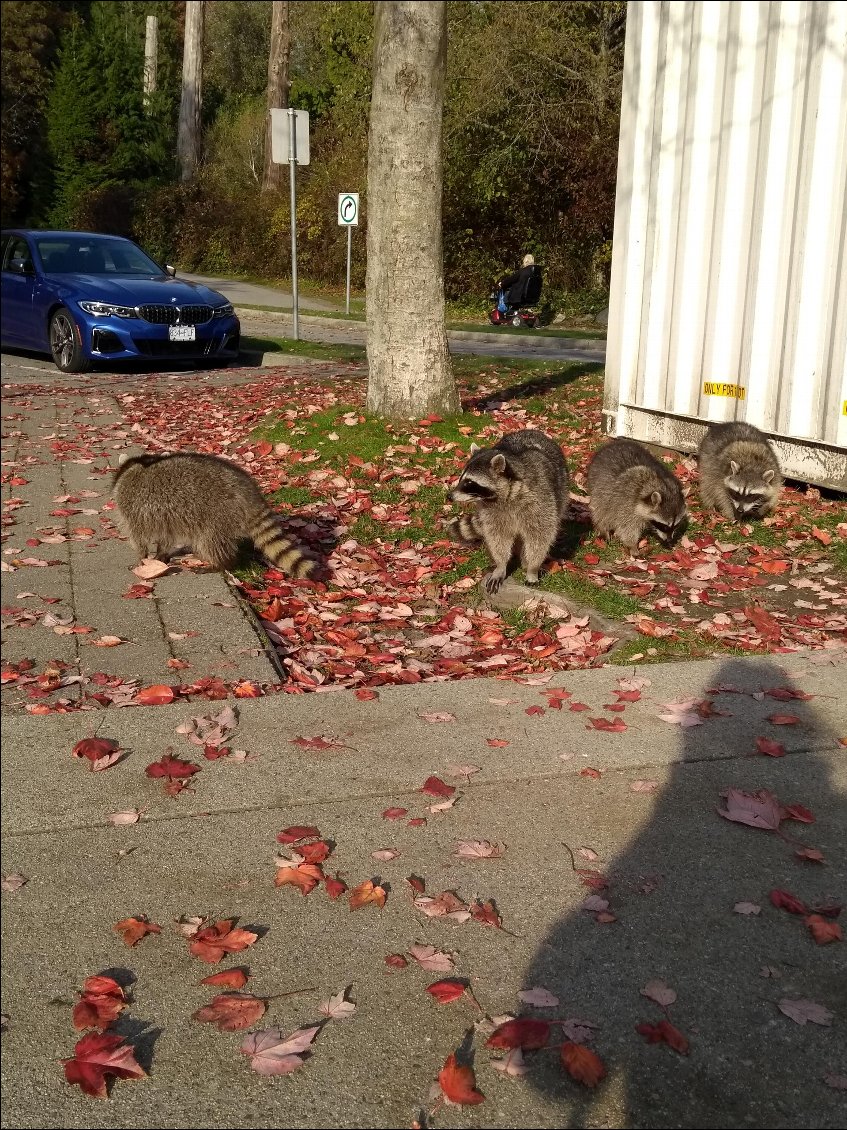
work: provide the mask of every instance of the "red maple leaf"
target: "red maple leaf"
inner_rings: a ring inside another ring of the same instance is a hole
[[[291,826],[278,833],[277,837],[277,841],[283,844],[290,844],[295,843],[299,840],[320,837],[320,833],[317,827],[311,826]]]
[[[808,701],[817,696],[791,687],[778,687],[765,690],[764,694],[778,701]]]
[[[133,1048],[127,1045],[123,1036],[88,1033],[76,1043],[73,1057],[63,1060],[65,1075],[68,1083],[79,1085],[85,1094],[98,1098],[107,1098],[106,1077],[111,1076],[119,1078],[134,1079],[145,1077],[146,1073],[135,1060]]]
[[[842,940],[842,930],[839,924],[818,914],[812,914],[804,919],[804,923],[808,928],[817,944],[822,945]]]
[[[451,1052],[438,1076],[438,1082],[444,1095],[450,1102],[460,1105],[475,1105],[484,1101],[484,1095],[476,1089],[476,1082],[473,1070],[470,1066],[457,1064],[456,1055]]]
[[[80,741],[75,745],[72,751],[72,756],[78,759],[87,758],[93,763],[109,755],[119,748],[119,743],[110,739],[88,738]]]
[[[267,1007],[265,1001],[250,994],[242,993],[229,993],[216,996],[210,1003],[192,1014],[194,1020],[213,1024],[221,1031],[237,1031],[251,1026],[263,1016]]]
[[[103,1029],[120,1015],[121,1011],[128,1005],[122,987],[113,978],[102,975],[88,977],[84,982],[82,994],[73,1011],[73,1024],[76,1029],[98,1028]]]
[[[456,788],[447,784],[442,780],[436,776],[429,776],[419,791],[435,797],[447,798],[455,794]]]
[[[319,865],[305,862],[295,866],[278,866],[274,882],[277,887],[288,885],[296,886],[305,897],[325,878]]]
[[[581,1044],[570,1041],[565,1041],[560,1050],[561,1062],[573,1079],[591,1088],[596,1087],[606,1074],[606,1068],[599,1056],[592,1050]]]
[[[464,995],[466,986],[463,982],[448,979],[435,982],[426,987],[426,991],[430,994],[441,1004],[448,1003],[453,1001]]]
[[[403,955],[399,954],[388,954],[384,960],[386,965],[391,968],[402,969],[407,967],[409,963]]]
[[[200,767],[192,763],[166,753],[160,760],[147,766],[145,772],[148,777],[153,778],[166,777],[181,780],[186,779],[200,771]]]
[[[347,891],[347,885],[336,875],[335,879],[330,877],[325,878],[325,885],[328,896],[334,900]]]
[[[137,692],[134,701],[138,704],[147,706],[162,705],[173,702],[175,695],[174,689],[166,685],[155,685],[143,689]]]
[[[579,776],[588,778],[597,779],[602,778],[602,772],[593,767],[586,767],[581,770]]]
[[[140,917],[129,917],[118,922],[113,927],[113,931],[122,935],[124,942],[129,946],[133,946],[149,933],[159,934],[162,930],[160,926],[147,920],[146,916]]]
[[[689,1042],[682,1032],[666,1019],[654,1024],[648,1023],[642,1023],[636,1026],[636,1031],[644,1037],[650,1043],[664,1042],[680,1054],[685,1055],[689,1054]]]
[[[219,921],[196,932],[189,946],[189,951],[192,955],[209,964],[217,963],[227,954],[241,951],[254,943],[258,937],[256,933],[240,928],[235,928],[235,919]]]
[[[785,805],[781,810],[781,819],[790,819],[809,824],[817,822],[815,816],[806,808],[799,804]]]
[[[743,610],[746,617],[755,627],[764,640],[776,641],[780,638],[782,631],[780,624],[775,620],[773,616],[761,607],[755,605]]]
[[[298,845],[296,849],[298,854],[302,855],[305,862],[309,864],[314,864],[321,863],[327,859],[331,853],[332,849],[329,844],[321,840],[317,841]]]
[[[499,928],[502,926],[502,921],[491,900],[483,902],[479,900],[475,900],[468,908],[473,919],[481,924],[492,927]]]
[[[770,893],[770,901],[775,907],[783,909],[793,914],[800,915],[809,915],[809,908],[798,898],[789,892],[779,889],[773,889]]]
[[[606,718],[590,718],[589,721],[592,725],[594,729],[607,732],[622,732],[628,729],[627,724],[620,718],[611,720]],[[590,729],[592,727],[585,727]]]
[[[755,742],[757,750],[764,755],[772,757],[780,757],[784,756],[786,752],[783,745],[765,737],[756,737]]]
[[[373,903],[381,908],[385,905],[386,897],[386,891],[382,886],[376,885],[370,880],[366,880],[354,889],[351,893],[349,903],[351,911],[368,904]]]
[[[241,989],[247,983],[248,975],[244,969],[240,968],[232,968],[204,978],[200,982],[200,984],[227,988],[237,990]]]
[[[519,1047],[525,1050],[535,1050],[544,1047],[549,1039],[550,1031],[550,1025],[548,1021],[531,1018],[520,1018],[507,1021],[498,1026],[486,1042],[486,1046],[498,1049],[511,1049]]]
[[[382,815],[383,819],[390,820],[396,820],[400,819],[407,814],[408,810],[400,807],[392,807],[383,811]]]

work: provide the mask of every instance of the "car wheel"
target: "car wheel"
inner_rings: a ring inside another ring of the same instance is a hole
[[[512,326],[520,328],[523,324],[522,318],[518,315],[515,315],[512,319]]]
[[[60,371],[72,373],[89,371],[92,365],[91,361],[83,355],[81,344],[78,339],[77,330],[70,312],[64,307],[60,307],[51,317],[49,329],[49,341],[51,353],[55,364]]]

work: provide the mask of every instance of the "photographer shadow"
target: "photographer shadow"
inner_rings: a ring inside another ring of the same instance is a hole
[[[847,756],[813,700],[779,700],[760,693],[775,688],[795,689],[778,664],[769,660],[729,659],[720,668],[713,687],[738,688],[734,692],[692,687],[692,694],[732,713],[732,718],[713,717],[680,732],[680,759],[667,768],[664,784],[648,799],[623,785],[619,823],[636,829],[629,843],[608,861],[574,866],[601,869],[609,887],[583,893],[607,899],[615,921],[604,923],[584,909],[569,913],[549,931],[526,969],[524,987],[542,986],[563,1001],[557,1017],[580,1017],[598,1026],[591,1047],[601,1056],[609,1074],[594,1091],[570,1080],[554,1055],[535,1055],[527,1083],[544,1097],[555,1126],[643,1128],[843,1127],[845,1095],[824,1077],[845,1075],[847,996],[843,943],[817,945],[803,919],[771,904],[771,889],[794,892],[808,907],[833,913],[845,890],[845,803],[834,781]],[[771,790],[782,805],[800,804],[815,814],[811,825],[784,818],[775,832],[724,820],[715,811],[727,786],[746,791]],[[779,1000],[812,1000],[834,1014],[831,1025],[799,1024],[779,1009]],[[667,1019],[691,1042],[688,1056],[663,1043],[649,1043],[635,1028]],[[658,978],[677,994],[667,1011],[640,991]],[[787,756],[771,757],[755,753],[757,735],[788,744]],[[827,863],[808,862],[794,854],[804,844],[820,850]],[[799,724],[777,727],[764,720],[773,713],[799,716]],[[638,818],[639,806],[653,803],[649,818]],[[659,775],[642,767],[633,776]]]

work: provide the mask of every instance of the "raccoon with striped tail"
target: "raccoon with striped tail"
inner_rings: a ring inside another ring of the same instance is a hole
[[[269,562],[292,577],[318,579],[323,572],[322,565],[280,529],[278,519],[270,509],[253,477],[233,463],[212,455],[194,453],[146,454],[122,459],[112,481],[120,524],[143,556],[167,560],[178,548],[190,546],[194,553],[219,570],[232,565],[237,558],[239,541],[249,539]]]
[[[569,482],[567,464],[558,444],[539,430],[527,429],[505,435],[494,447],[482,449],[473,444],[470,458],[457,483],[447,494],[451,502],[472,504],[474,508],[470,513],[452,519],[447,526],[448,532],[460,541],[473,544],[483,542],[495,568],[485,577],[484,586],[489,594],[496,593],[505,579],[513,554],[519,554],[527,583],[537,584],[539,572],[556,540],[569,507]]]
[[[686,505],[680,484],[674,474],[641,444],[628,438],[616,438],[601,447],[592,458],[587,469],[586,478],[594,527],[601,537],[607,539],[613,534],[634,554],[644,533],[651,533],[663,544],[670,546],[685,529],[688,517]]]
[[[712,425],[701,442],[698,454],[698,466],[700,478],[700,496],[702,505],[716,510],[729,521],[741,522],[766,517],[776,509],[782,485],[782,478],[777,458],[766,436],[753,425],[740,421]]]

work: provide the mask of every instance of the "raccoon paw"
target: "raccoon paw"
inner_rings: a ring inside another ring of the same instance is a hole
[[[499,590],[505,578],[505,573],[493,572],[485,576],[484,583],[485,591],[490,595],[496,594]]]

